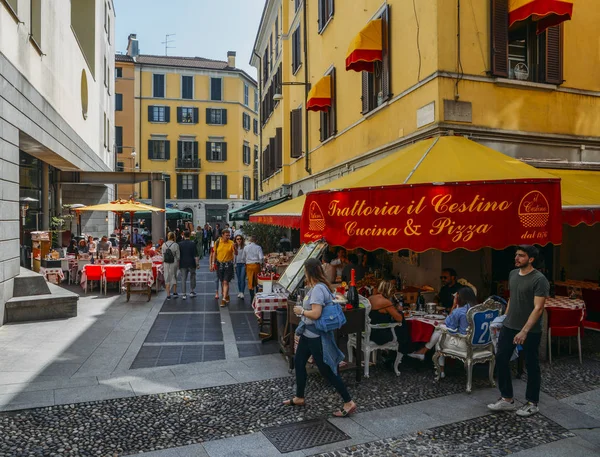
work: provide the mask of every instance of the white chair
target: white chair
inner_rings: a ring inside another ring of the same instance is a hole
[[[69,264],[69,260],[65,258],[61,259],[61,267],[62,271],[68,275],[68,282],[70,285],[71,281],[71,273]]]
[[[489,297],[484,303],[473,307],[467,311],[467,318],[468,326],[466,335],[450,332],[445,328],[440,328],[442,335],[436,346],[436,352],[433,358],[435,369],[435,378],[436,382],[440,380],[440,365],[439,360],[441,356],[448,357],[461,360],[465,365],[467,376],[466,392],[470,393],[472,389],[472,372],[473,364],[489,362],[489,379],[493,388],[495,384],[493,375],[495,363],[495,357],[490,328],[493,320],[499,316],[502,304]]]
[[[368,299],[359,295],[360,304],[365,306],[365,330],[362,334],[362,343],[364,367],[364,377],[369,378],[369,364],[372,354],[373,362],[375,362],[377,350],[391,350],[396,351],[396,357],[394,363],[394,370],[397,376],[401,375],[398,368],[403,356],[399,351],[399,345],[394,327],[399,327],[403,324],[400,322],[385,324],[371,324],[369,314],[371,310],[371,305]],[[373,329],[388,329],[392,334],[393,340],[382,345],[378,345],[369,339]],[[356,338],[356,334],[350,334],[348,338],[347,348],[348,352],[348,360],[351,364],[353,360],[353,353],[352,348],[356,348],[357,344]]]

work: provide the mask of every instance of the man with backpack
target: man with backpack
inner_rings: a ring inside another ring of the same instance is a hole
[[[182,274],[182,283],[183,291],[182,300],[187,298],[186,292],[188,275],[191,276],[190,281],[190,297],[195,297],[196,295],[195,291],[196,283],[196,270],[199,265],[198,263],[197,248],[196,244],[190,239],[190,232],[186,229],[183,233],[183,239],[179,244],[180,257],[179,264],[179,268]]]
[[[165,284],[167,291],[167,300],[170,300],[171,296],[171,289],[173,289],[173,297],[177,299],[177,278],[180,254],[179,247],[175,241],[175,235],[173,232],[169,232],[167,241],[162,245],[162,249],[164,268]]]

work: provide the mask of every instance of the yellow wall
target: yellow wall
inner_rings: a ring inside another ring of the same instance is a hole
[[[336,67],[337,107],[337,135],[321,144],[319,136],[319,113],[309,113],[309,133],[310,167],[314,175],[418,133],[444,121],[443,99],[455,99],[455,78],[438,72],[457,72],[457,0],[389,0],[391,29],[391,101],[366,116],[361,113],[361,73],[345,71],[346,51],[351,40],[386,3],[382,0],[357,0],[350,2],[336,2],[334,16],[322,33],[318,33],[317,2],[308,2],[308,66],[310,84],[316,83],[332,65]],[[564,24],[564,83],[557,89],[500,84],[490,74],[490,2],[486,0],[461,1],[461,61],[465,78],[458,85],[459,100],[472,102],[472,122],[461,125],[490,129],[509,136],[512,131],[526,132],[538,135],[557,134],[598,137],[600,130],[600,41],[595,30],[600,18],[597,0],[578,0],[574,7],[573,20]],[[305,170],[305,159],[290,159],[290,111],[304,103],[305,95],[303,86],[284,86],[282,100],[263,130],[263,142],[273,135],[276,127],[283,126],[283,170],[262,183],[262,194],[277,190],[283,184],[292,184],[310,176]],[[283,33],[290,37],[282,42],[283,82],[304,81],[304,62],[296,76],[292,75],[292,35],[296,23],[303,27],[302,21],[294,23],[294,2],[283,1]],[[417,129],[417,109],[435,101],[434,123]],[[262,25],[272,32],[272,23]],[[593,96],[580,91],[598,91]],[[302,19],[302,8],[297,12]]]
[[[214,71],[201,73],[192,69],[181,69],[144,66],[139,74],[142,95],[140,112],[138,116],[141,120],[140,146],[138,156],[138,161],[141,171],[165,172],[171,176],[171,184],[170,195],[173,200],[177,192],[177,175],[176,171],[177,145],[180,135],[195,135],[198,142],[198,154],[201,166],[198,176],[198,199],[206,199],[206,174],[227,175],[227,196],[236,194],[238,199],[243,198],[243,176],[250,177],[252,188],[254,146],[258,144],[258,136],[253,133],[253,120],[259,117],[253,110],[254,92],[255,86],[250,81],[236,73],[231,73]],[[170,162],[148,159],[148,142],[152,134],[166,135],[170,143]],[[210,162],[206,160],[206,142],[212,137],[225,137],[222,141],[227,142],[227,162]],[[170,123],[148,122],[148,109],[150,105],[170,106]],[[177,119],[177,107],[194,107],[199,109],[199,122],[195,124],[178,124]],[[206,121],[206,108],[217,108],[227,109],[227,125],[208,125]],[[166,74],[166,98],[152,98],[152,76],[155,72]],[[181,99],[181,74],[194,76],[194,100]],[[223,78],[223,101],[210,101],[210,76]],[[249,166],[243,163],[243,142],[248,141],[251,151],[251,160]],[[242,112],[249,114],[251,119],[249,132],[243,129],[242,120]],[[249,85],[249,107],[244,106],[244,83]],[[141,198],[148,198],[148,185],[141,185]],[[250,199],[254,193],[251,187]]]
[[[134,93],[135,95],[135,68],[133,62],[115,61],[115,67],[122,67],[122,78],[115,78],[115,93],[123,95],[123,111],[115,111],[115,127],[120,126],[123,128],[123,149],[117,153],[117,162],[123,162],[124,167],[124,171],[132,171],[132,165],[131,152],[134,147],[137,152],[135,137],[135,121],[136,115]],[[117,198],[122,199],[129,199],[135,190],[133,185],[120,184],[117,189]]]

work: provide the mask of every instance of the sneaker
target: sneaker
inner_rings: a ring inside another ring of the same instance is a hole
[[[537,405],[531,402],[528,402],[516,411],[516,414],[522,417],[528,417],[539,412],[539,409]]]
[[[500,398],[494,403],[492,403],[487,405],[488,409],[489,409],[493,411],[513,411],[517,409],[514,400],[510,402],[507,401],[502,398]]]
[[[243,293],[239,293],[238,296],[238,298],[242,299],[244,298],[244,294]]]
[[[445,372],[441,372],[440,374],[440,378],[443,379],[445,378]]]
[[[424,354],[416,353],[409,353],[408,356],[409,357],[419,360],[423,361],[425,360],[425,356]]]
[[[186,300],[187,298],[186,294],[183,294],[182,297],[183,300]]]
[[[166,300],[170,300],[171,299],[171,295],[167,295]]]
[[[193,291],[189,294],[190,296],[191,297],[195,297],[197,294]]]
[[[172,294],[173,298],[178,298],[178,293],[176,292]]]

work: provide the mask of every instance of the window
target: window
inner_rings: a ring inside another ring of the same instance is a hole
[[[271,34],[269,41],[269,69],[272,70],[273,68],[274,61],[273,50],[273,34]]]
[[[206,123],[213,125],[227,125],[227,109],[220,109],[206,108]]]
[[[324,29],[329,21],[333,16],[334,10],[334,0],[318,0],[318,11],[319,15],[318,20],[318,29],[320,34]]]
[[[259,100],[258,91],[256,90],[254,90],[254,111],[257,112],[258,112],[259,106]]]
[[[295,7],[295,11],[297,11],[299,8],[302,2],[302,0],[294,0]]]
[[[198,118],[199,112],[198,108],[188,107],[177,107],[177,119],[178,123],[189,124],[194,124],[198,123]]]
[[[243,199],[248,200],[250,200],[251,196],[251,182],[250,177],[244,176],[243,179]]]
[[[178,147],[177,168],[199,168],[200,165],[198,155],[198,142],[191,140],[179,140],[178,143]]]
[[[148,120],[151,122],[170,122],[170,107],[163,106],[150,105],[148,108]]]
[[[249,106],[249,87],[245,82],[244,84],[244,104],[245,106]]]
[[[211,78],[210,95],[210,99],[213,101],[221,101],[222,99],[222,78]]]
[[[107,20],[108,22],[108,7],[105,1],[104,6],[104,25],[105,31],[108,31]]]
[[[258,129],[258,121],[257,119],[253,119],[253,132],[256,136],[257,135],[259,134]]]
[[[107,143],[107,117],[105,112],[103,120],[104,118],[103,127],[104,129],[103,134],[103,138],[104,146],[106,149]]]
[[[156,98],[164,98],[165,96],[165,75],[163,74],[153,74],[153,97]]]
[[[108,87],[108,82],[107,67],[107,60],[105,56],[104,59],[104,73],[103,75],[104,79],[104,83],[105,87]]]
[[[163,139],[152,139],[148,141],[148,159],[153,160],[170,160],[170,141]]]
[[[301,53],[301,40],[300,29],[299,25],[293,33],[292,38],[292,69],[294,74],[297,72],[302,62]]]
[[[121,67],[115,67],[115,78],[122,78],[123,76],[123,68]]]
[[[31,10],[30,13],[30,37],[34,42],[38,48],[41,48],[42,41],[41,40],[41,0],[31,0],[30,3]]]
[[[375,67],[374,72],[362,71],[362,113],[364,114],[378,107],[391,98],[391,90],[390,83],[391,79],[389,39],[389,31],[390,9],[389,5],[386,5],[380,17],[382,20],[382,54],[383,60],[380,62],[375,62]]]
[[[181,174],[177,176],[178,182],[177,199],[198,199],[198,174]]]
[[[194,81],[193,76],[182,76],[181,79],[181,98],[186,99],[193,99],[193,89],[194,89],[193,85]]]
[[[206,175],[206,189],[207,199],[226,199],[228,194],[227,193],[227,176],[221,175]]]
[[[206,157],[207,161],[218,161],[222,162],[227,160],[227,143],[221,142],[210,141],[206,143],[207,152]]]
[[[279,54],[279,16],[277,16],[275,20],[275,56],[278,56]]]
[[[537,23],[530,20],[518,22],[512,27],[508,29],[508,5],[507,0],[492,0],[491,60],[492,74],[498,77],[552,84],[563,84],[563,64],[562,29],[561,25],[550,27],[538,35],[536,28]]]
[[[118,111],[122,111],[123,109],[123,98],[122,94],[118,93],[116,93],[115,96],[115,110]]]
[[[246,165],[250,165],[251,161],[251,151],[250,147],[248,143],[244,143],[243,146],[243,163]]]
[[[116,168],[115,171],[120,172],[124,172],[124,162],[117,162]]]
[[[123,143],[123,127],[121,126],[115,126],[115,140],[116,152],[118,153],[122,153],[123,151],[123,147],[122,149]]]
[[[327,73],[331,78],[331,107],[326,111],[320,111],[320,141],[324,141],[333,136],[337,133],[336,118],[336,76],[335,67]]]
[[[302,147],[303,143],[302,134],[302,109],[291,110],[290,117],[290,138],[291,142],[290,147],[290,154],[292,158],[298,158],[302,156]]]
[[[248,131],[250,130],[251,126],[251,120],[250,116],[246,113],[243,113],[243,128]]]
[[[269,76],[269,53],[268,44],[267,47],[263,56],[262,62],[263,78],[262,77],[263,84],[263,88],[265,87]]]

